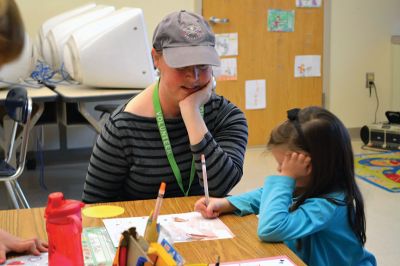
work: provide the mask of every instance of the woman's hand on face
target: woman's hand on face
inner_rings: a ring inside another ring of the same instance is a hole
[[[180,109],[187,108],[193,108],[197,109],[197,110],[209,100],[213,91],[212,86],[213,88],[213,79],[211,78],[208,83],[198,90],[189,95],[185,98],[179,102]]]
[[[300,153],[294,152],[290,152],[285,155],[285,156],[281,166],[281,174],[287,176],[293,177],[295,179],[303,178],[309,176],[311,173],[311,157],[307,155]]]
[[[226,198],[211,198],[209,199],[209,203],[210,204],[206,205],[206,201],[204,197],[200,199],[195,203],[194,210],[201,213],[203,217],[208,218],[215,218],[219,216],[220,214],[233,211],[235,209]]]

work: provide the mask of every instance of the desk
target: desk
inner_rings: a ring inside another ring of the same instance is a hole
[[[255,258],[260,258],[273,256],[286,255],[297,265],[305,265],[287,246],[282,243],[269,243],[261,242],[256,235],[256,231],[258,220],[255,215],[251,215],[240,217],[232,214],[219,217],[230,229],[235,236],[233,239],[225,239],[209,241],[199,241],[184,243],[177,243],[174,245],[185,259],[187,263],[214,263],[219,254],[221,262],[234,261]],[[37,236],[43,239],[47,239],[44,216],[44,208],[34,208],[32,209],[0,211],[0,227],[19,237],[28,238],[33,236]],[[200,197],[186,197],[184,198],[164,198],[160,214],[180,213],[193,211],[194,202]],[[135,201],[112,203],[105,205],[117,205],[125,208],[125,213],[118,217],[143,216],[148,215],[155,205],[155,200],[146,200],[142,201]],[[83,217],[83,227],[96,227],[103,226],[102,219]]]
[[[28,96],[31,97],[34,103],[39,103],[50,102],[55,101],[58,96],[58,94],[52,90],[46,87],[43,87],[39,88],[27,88]],[[7,89],[1,89],[0,92],[0,105],[3,105],[5,101],[7,94],[9,90]]]
[[[63,102],[70,103],[77,103],[78,107],[78,110],[82,115],[96,131],[97,133],[101,133],[101,126],[97,119],[90,114],[87,109],[86,104],[88,102],[107,101],[116,100],[127,99],[141,92],[143,89],[120,89],[98,88],[81,85],[65,86],[67,85],[61,85],[56,87],[55,91],[59,94]]]

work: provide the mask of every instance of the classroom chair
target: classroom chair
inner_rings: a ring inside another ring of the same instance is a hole
[[[8,144],[8,150],[5,149],[5,158],[0,163],[0,181],[4,182],[13,205],[15,209],[24,208],[30,208],[25,196],[17,180],[18,178],[23,172],[25,165],[28,141],[30,130],[30,124],[32,108],[32,101],[30,97],[28,97],[27,92],[23,87],[14,87],[9,90],[4,105],[7,116],[3,125],[4,127],[3,134],[5,134],[5,139],[9,139],[9,141],[5,141],[6,146]],[[12,124],[12,130],[6,130],[6,122]],[[15,158],[19,152],[19,159]],[[7,135],[11,133],[11,137]]]
[[[94,108],[96,111],[100,111],[101,113],[100,118],[102,126],[105,122],[105,115],[111,115],[114,111],[119,105],[117,104],[99,104],[94,107]]]

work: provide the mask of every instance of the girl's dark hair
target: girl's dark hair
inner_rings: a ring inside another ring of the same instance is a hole
[[[24,45],[24,39],[25,33],[23,23],[17,6],[14,0],[0,0],[0,66],[13,60],[18,57],[22,50]]]
[[[359,240],[364,245],[366,241],[366,225],[363,198],[355,180],[354,167],[354,160],[350,136],[347,130],[341,121],[333,114],[327,110],[320,107],[311,106],[293,113],[293,109],[288,113],[289,119],[277,127],[273,129],[267,147],[272,148],[279,145],[285,145],[289,150],[296,151],[305,152],[309,154],[311,158],[312,170],[311,179],[304,192],[299,197],[292,207],[294,211],[308,198],[322,197],[336,204],[341,205],[341,203],[334,199],[328,198],[327,194],[334,192],[345,192],[345,203],[347,206],[349,224]]]

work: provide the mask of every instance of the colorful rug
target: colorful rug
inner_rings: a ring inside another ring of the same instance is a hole
[[[355,155],[355,172],[358,177],[368,182],[385,190],[392,192],[400,192],[400,152],[382,152],[384,153],[365,154]]]

